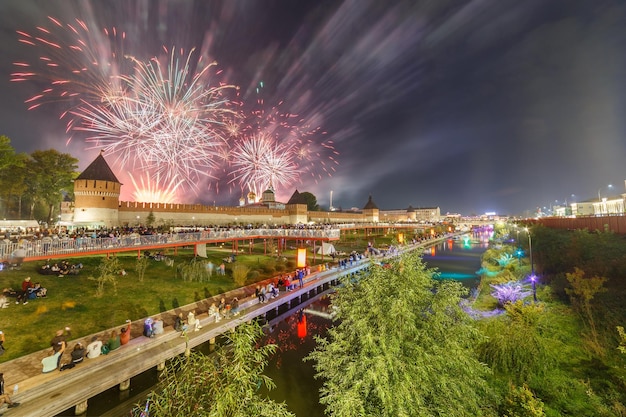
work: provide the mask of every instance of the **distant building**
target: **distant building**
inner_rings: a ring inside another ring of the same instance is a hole
[[[96,158],[77,178],[74,183],[75,201],[63,204],[62,220],[70,225],[90,228],[144,225],[151,214],[154,218],[154,225],[187,225],[192,224],[199,226],[238,224],[263,224],[272,225],[318,223],[376,223],[380,221],[380,212],[371,195],[362,209],[348,212],[338,211],[308,211],[306,201],[296,189],[287,203],[276,202],[274,190],[270,187],[262,193],[260,199],[252,192],[240,198],[238,206],[208,206],[200,204],[157,203],[120,201],[121,184],[107,163],[101,152]],[[388,216],[387,221],[398,221],[397,218],[411,218],[415,220],[436,221],[439,217],[439,208],[411,209],[404,210],[404,214]]]

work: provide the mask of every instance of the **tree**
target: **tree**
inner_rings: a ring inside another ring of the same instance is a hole
[[[11,215],[9,213],[11,198],[16,192],[21,193],[24,191],[23,182],[23,175],[25,163],[27,155],[22,153],[16,154],[14,148],[11,146],[9,137],[4,136],[0,136],[0,194],[3,198],[2,212],[5,218]],[[18,211],[18,218],[21,213]]]
[[[73,181],[77,175],[78,163],[77,159],[68,154],[61,153],[54,149],[44,151],[36,151],[31,154],[32,160],[30,170],[35,180],[37,195],[40,200],[48,206],[48,216],[46,221],[53,221],[54,207],[59,205],[63,198],[63,193],[71,193],[73,190]]]
[[[98,277],[88,277],[88,279],[97,281],[96,297],[100,297],[104,295],[105,285],[106,283],[110,283],[113,287],[115,295],[117,292],[117,277],[119,274],[121,269],[121,265],[117,257],[113,256],[108,258],[103,258],[97,269],[98,273]]]
[[[293,417],[285,405],[259,395],[259,388],[264,384],[270,389],[274,389],[274,384],[269,377],[263,375],[263,370],[267,364],[267,359],[276,349],[276,345],[257,346],[257,340],[264,334],[257,323],[241,324],[234,332],[229,335],[227,343],[209,357],[199,352],[190,352],[189,356],[179,356],[174,358],[163,374],[157,391],[152,393],[147,407],[138,407],[133,410],[133,416],[140,416],[149,408],[150,417],[175,417],[179,416],[214,417],[247,417],[251,416],[268,417]]]
[[[151,210],[146,218],[146,226],[148,227],[152,227],[154,224],[156,219],[154,214]]]
[[[590,327],[592,340],[594,343],[594,349],[600,352],[601,350],[598,340],[598,334],[595,323],[591,301],[597,294],[606,291],[604,284],[607,278],[595,276],[590,278],[585,278],[585,271],[579,268],[575,267],[573,273],[566,273],[566,277],[572,288],[565,288],[566,294],[570,296],[573,306],[582,316]]]
[[[137,259],[135,267],[135,271],[137,272],[139,278],[139,282],[143,282],[148,265],[149,261],[147,257],[143,256],[138,258]]]
[[[466,292],[458,282],[432,280],[433,270],[427,269],[417,253],[408,253],[392,263],[390,269],[375,266],[355,283],[347,277],[338,289],[332,303],[337,308],[339,324],[329,330],[328,339],[318,339],[318,348],[307,358],[316,362],[317,377],[325,379],[320,400],[326,407],[326,413],[331,416],[440,416],[444,415],[465,416],[488,415],[489,411],[480,408],[488,389],[484,378],[490,370],[479,362],[474,351],[474,346],[483,339],[471,319],[460,307],[461,296]]]
[[[299,195],[306,201],[307,205],[307,210],[310,211],[319,211],[320,209],[315,195],[309,192],[304,192]]]

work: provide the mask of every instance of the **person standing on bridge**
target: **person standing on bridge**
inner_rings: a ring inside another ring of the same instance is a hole
[[[16,407],[21,403],[13,402],[11,399],[9,395],[5,393],[5,383],[3,373],[0,373],[0,405],[4,404],[4,403],[8,404],[9,409],[10,408]]]

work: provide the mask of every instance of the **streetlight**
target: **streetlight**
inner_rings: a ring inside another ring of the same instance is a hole
[[[603,208],[601,193],[601,190],[605,187],[600,187],[598,190],[598,198],[600,206],[600,211],[602,214]],[[613,187],[612,184],[609,184],[606,186],[607,190]]]
[[[529,254],[531,266],[531,276],[534,276],[534,264],[533,260],[532,243],[531,235],[529,230],[526,226],[525,231],[526,231],[528,235],[529,247]]]
[[[530,278],[532,285],[533,294],[533,298],[534,302],[537,302],[536,289],[536,285],[537,277],[534,272],[534,266],[532,248],[532,240],[530,232],[528,228],[524,228],[528,234],[529,248],[529,254],[531,266],[531,273]]]

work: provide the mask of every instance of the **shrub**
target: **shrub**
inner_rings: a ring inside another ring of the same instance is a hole
[[[256,270],[252,270],[247,273],[247,280],[252,281],[257,281],[260,275],[260,272]]]
[[[238,263],[232,266],[233,281],[239,286],[244,286],[246,282],[248,275],[251,269],[242,263]]]

